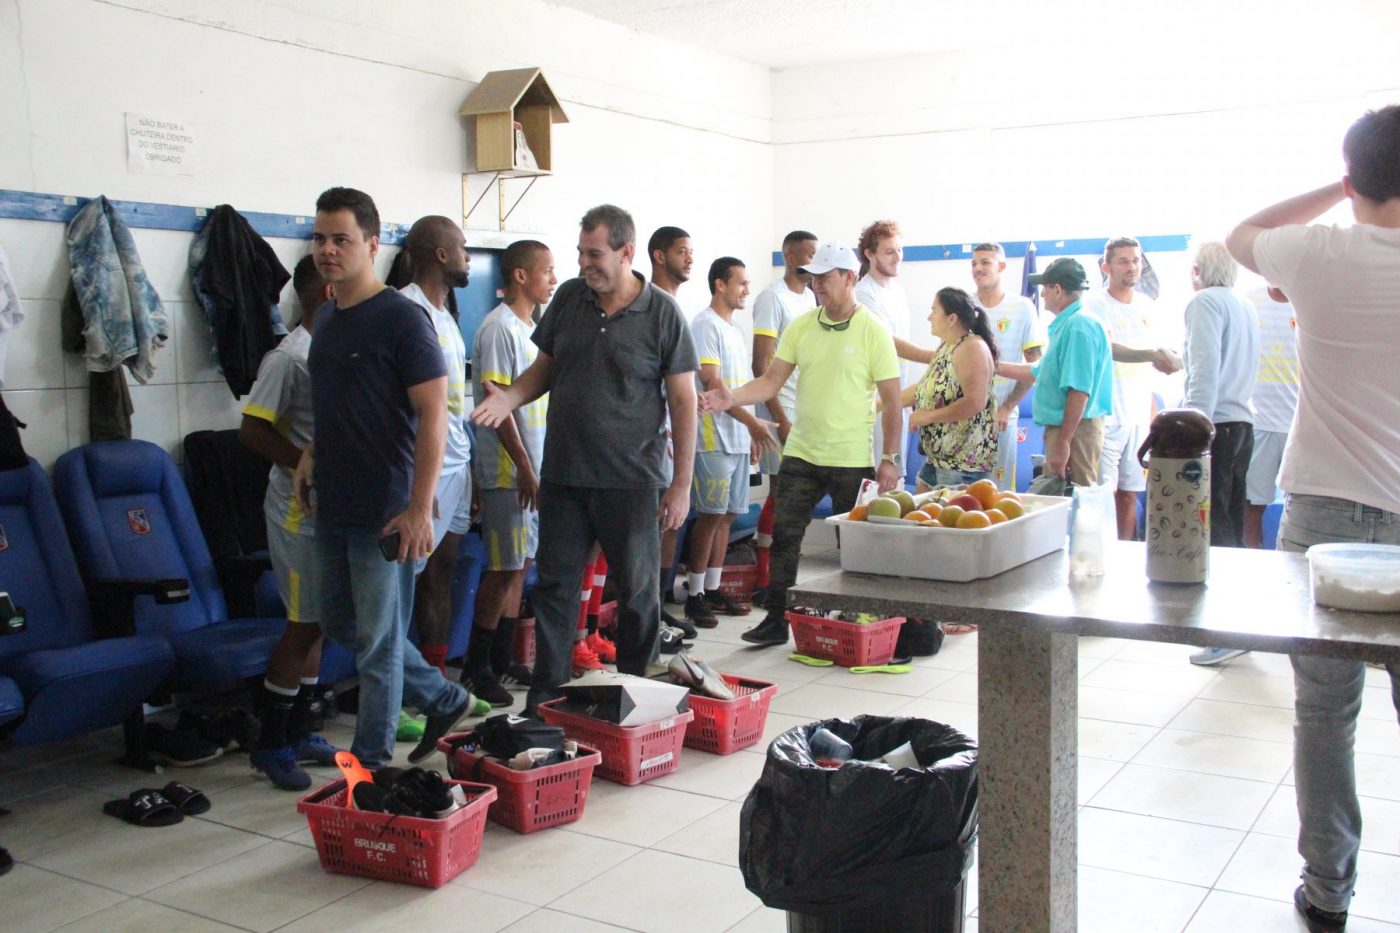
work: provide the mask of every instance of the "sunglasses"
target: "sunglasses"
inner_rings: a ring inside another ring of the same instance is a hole
[[[825,330],[839,332],[844,331],[849,328],[854,315],[839,323],[829,323],[822,320],[822,312],[820,309],[817,318],[817,323]]]

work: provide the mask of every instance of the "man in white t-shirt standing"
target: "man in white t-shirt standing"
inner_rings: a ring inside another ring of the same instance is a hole
[[[897,222],[889,220],[880,220],[869,225],[861,232],[857,246],[861,267],[854,294],[855,301],[873,313],[893,337],[897,355],[901,360],[921,364],[916,367],[901,362],[901,384],[907,384],[922,376],[923,368],[932,360],[932,352],[911,342],[910,304],[897,278],[903,257],[902,234]],[[873,455],[878,458],[884,450],[882,419],[876,418],[873,439]],[[901,437],[899,447],[901,454],[907,449],[908,409],[901,413]]]
[[[426,216],[413,223],[403,245],[412,260],[413,281],[400,292],[426,310],[433,323],[448,371],[447,401],[448,427],[444,458],[435,493],[436,507],[433,524],[433,549],[426,560],[419,560],[412,620],[419,634],[419,649],[426,661],[445,672],[450,622],[450,594],[460,539],[470,528],[471,480],[470,463],[471,435],[467,427],[467,388],[465,344],[457,322],[446,309],[448,291],[467,286],[470,262],[461,226],[444,216]]]
[[[976,288],[976,303],[987,312],[996,335],[999,361],[1010,363],[1034,364],[1041,359],[1047,336],[1034,304],[1022,295],[1008,295],[1001,286],[1001,276],[1006,267],[1005,250],[999,243],[987,242],[976,245],[972,250],[971,269]],[[998,401],[997,416],[999,432],[997,463],[993,477],[999,488],[1015,490],[1016,485],[1017,439],[1019,403],[1034,384],[997,376],[993,387]]]
[[[1107,279],[1106,289],[1085,301],[1085,307],[1095,313],[1105,325],[1109,335],[1114,363],[1113,411],[1105,423],[1099,477],[1100,483],[1114,485],[1119,539],[1132,541],[1136,535],[1137,495],[1146,489],[1145,475],[1136,458],[1152,416],[1153,369],[1169,374],[1182,368],[1181,356],[1170,350],[1157,347],[1151,332],[1156,303],[1136,288],[1142,274],[1143,260],[1139,241],[1131,237],[1115,237],[1106,242],[1100,268]]]
[[[780,337],[793,320],[816,307],[816,298],[801,267],[812,261],[817,247],[816,235],[805,230],[793,230],[785,236],[782,245],[784,273],[760,293],[754,304],[754,326],[752,342],[752,373],[755,378],[762,377],[771,362]],[[795,372],[769,401],[755,405],[755,415],[776,424],[778,446],[760,454],[759,471],[769,478],[769,490],[761,511],[756,535],[757,591],[765,590],[768,581],[775,503],[775,488],[783,447],[795,417],[797,376]]]
[[[1250,216],[1233,230],[1226,243],[1235,259],[1287,293],[1296,313],[1300,381],[1297,412],[1283,458],[1280,484],[1287,495],[1278,548],[1298,552],[1324,542],[1369,542],[1400,544],[1400,385],[1395,372],[1400,353],[1397,298],[1400,288],[1400,105],[1364,114],[1347,132],[1343,145],[1346,174],[1340,181],[1288,199]],[[1356,880],[1361,831],[1353,749],[1366,672],[1362,661],[1294,654],[1291,658],[1295,676],[1294,776],[1300,822],[1299,849],[1305,864],[1293,901],[1312,931],[1343,931]],[[1357,224],[1347,227],[1312,225],[1313,221],[1348,198]],[[1393,697],[1400,706],[1400,664],[1388,664]]]
[[[1245,547],[1262,548],[1262,526],[1265,509],[1277,498],[1279,469],[1298,401],[1299,374],[1296,323],[1293,306],[1281,290],[1272,285],[1252,293],[1249,297],[1257,311],[1260,333],[1260,357],[1252,398],[1255,414],[1254,447],[1246,480]]]
[[[539,539],[539,472],[543,458],[548,401],[547,393],[517,409],[497,427],[477,426],[472,472],[480,506],[479,515],[487,559],[476,595],[471,635],[461,681],[477,696],[497,706],[510,706],[513,698],[498,679],[509,672],[518,682],[529,676],[513,663],[512,649],[525,578],[535,556]],[[487,381],[506,388],[526,372],[539,353],[531,338],[535,330],[534,311],[548,304],[557,283],[551,251],[542,242],[525,239],[509,244],[499,263],[504,284],[502,302],[482,320],[474,336],[472,359],[473,399],[485,399]]]

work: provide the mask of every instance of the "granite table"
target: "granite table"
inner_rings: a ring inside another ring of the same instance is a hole
[[[1117,541],[1106,551],[1104,576],[1070,580],[1067,553],[1062,550],[983,581],[950,583],[844,572],[808,580],[789,591],[791,604],[978,624],[978,687],[980,760],[979,928],[990,933],[1070,933],[1077,928],[1077,636],[1085,635],[1383,661],[1400,661],[1400,615],[1358,613],[1319,608],[1312,601],[1307,560],[1303,555],[1273,551],[1213,548],[1207,585],[1154,584],[1146,580],[1144,544]]]

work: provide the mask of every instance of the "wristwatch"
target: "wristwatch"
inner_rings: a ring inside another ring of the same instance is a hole
[[[881,462],[888,462],[898,467],[902,467],[902,455],[898,452],[888,453],[882,455]]]

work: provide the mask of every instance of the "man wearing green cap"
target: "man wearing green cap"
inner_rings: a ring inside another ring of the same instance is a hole
[[[996,374],[1021,381],[1032,378],[1037,382],[1033,408],[1033,420],[1044,427],[1045,472],[1064,477],[1077,485],[1096,485],[1103,442],[1103,418],[1112,411],[1112,352],[1104,322],[1081,306],[1081,298],[1089,283],[1081,263],[1065,256],[1052,262],[1041,274],[1028,276],[1031,284],[1040,286],[1043,306],[1055,316],[1048,330],[1049,344],[1043,358],[1035,365],[999,363]]]

